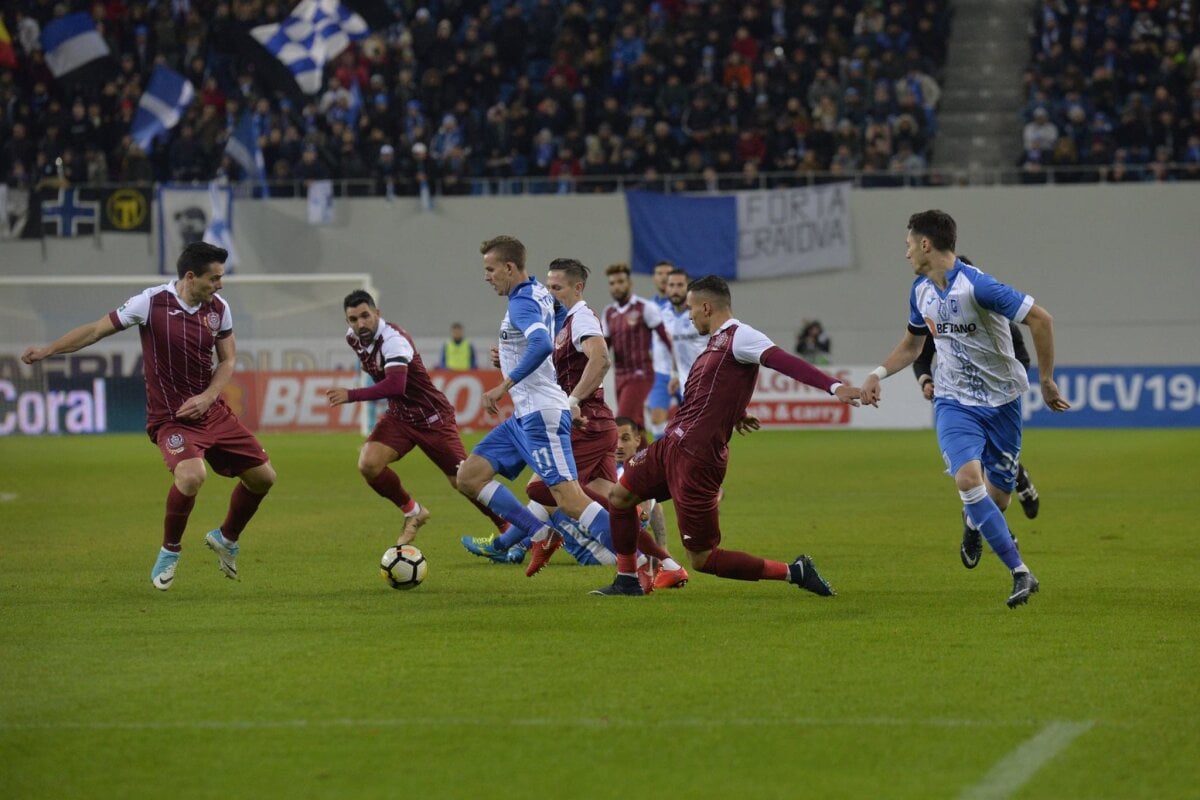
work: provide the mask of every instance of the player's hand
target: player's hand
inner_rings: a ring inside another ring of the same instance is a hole
[[[759,419],[750,415],[744,415],[735,425],[736,432],[740,435],[745,435],[753,431],[757,431],[762,427]]]
[[[835,397],[842,402],[856,407],[860,405],[861,389],[848,384],[843,384],[834,391]]]
[[[499,347],[494,345],[490,347],[489,352],[490,360],[493,367],[500,368]]]
[[[672,396],[678,393],[679,387],[679,377],[672,377],[669,382],[668,387],[668,395]]]
[[[486,411],[493,416],[498,415],[499,411],[498,402],[505,395],[506,391],[503,383],[485,392],[482,397],[482,402]]]
[[[571,415],[571,424],[574,429],[585,430],[589,419],[582,415],[581,408],[577,405],[572,405],[569,410]]]
[[[924,398],[929,401],[932,401],[934,397],[934,385],[932,381],[928,381],[921,388]]]
[[[184,402],[175,413],[176,419],[192,419],[197,420],[202,418],[211,406],[215,399],[207,397],[205,393],[190,397]]]
[[[1045,406],[1053,412],[1060,412],[1068,410],[1071,406],[1061,395],[1055,381],[1051,378],[1045,378],[1040,381],[1041,390]]]
[[[49,354],[49,347],[29,347],[24,352],[21,357],[23,363],[30,365],[45,359]]]
[[[862,404],[877,406],[881,397],[881,391],[880,380],[874,375],[869,375],[864,381],[860,389],[860,399]]]
[[[349,402],[349,390],[339,387],[327,390],[326,394],[330,406],[338,406]]]

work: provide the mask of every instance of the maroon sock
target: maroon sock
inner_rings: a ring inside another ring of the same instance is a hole
[[[738,580],[756,581],[762,578],[764,573],[764,559],[750,554],[738,551],[730,551],[714,548],[700,571],[720,577]]]
[[[650,531],[645,528],[639,528],[637,539],[637,548],[645,555],[653,557],[662,560],[670,557],[670,553],[663,547],[657,543]]]
[[[384,467],[382,471],[374,478],[367,481],[368,485],[379,495],[389,500],[402,510],[410,505],[412,498],[404,489],[397,474],[388,467]]]
[[[624,555],[633,556],[637,548],[639,522],[636,507],[625,509],[611,509],[610,514],[610,527],[614,549],[618,557]]]
[[[232,492],[227,515],[221,526],[221,532],[225,539],[234,542],[238,540],[246,525],[254,515],[266,494],[254,494],[239,481]]]
[[[609,510],[609,503],[607,495],[604,495],[596,492],[587,486],[581,485],[581,487],[587,496],[591,499],[599,503],[605,510]]]
[[[173,483],[167,495],[164,523],[163,548],[173,552],[179,552],[181,548],[181,541],[191,512],[195,503],[196,497],[184,495]]]
[[[557,507],[557,502],[554,497],[548,486],[539,480],[528,485],[526,491],[527,496],[532,500],[549,508]]]

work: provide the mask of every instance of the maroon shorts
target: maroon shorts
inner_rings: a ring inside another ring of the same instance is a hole
[[[216,473],[228,477],[235,477],[269,460],[267,453],[255,436],[227,408],[213,413],[200,422],[169,420],[148,431],[150,437],[158,446],[169,470],[173,472],[180,462],[194,458],[204,458]]]
[[[619,377],[616,381],[617,407],[616,415],[628,417],[636,421],[640,427],[645,428],[644,415],[644,407],[655,380],[652,372],[647,377],[633,375]]]
[[[367,441],[381,444],[397,452],[399,459],[418,446],[432,462],[447,476],[456,476],[458,465],[467,458],[455,421],[451,420],[430,428],[416,428],[385,414],[377,422]]]
[[[676,444],[676,438],[669,436],[657,440],[626,462],[620,484],[640,499],[674,500],[675,512],[683,546],[688,551],[701,552],[715,548],[721,540],[718,509],[720,492],[726,470],[726,463],[697,457]]]

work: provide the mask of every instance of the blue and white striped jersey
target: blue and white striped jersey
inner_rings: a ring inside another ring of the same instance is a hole
[[[569,410],[567,396],[557,383],[552,354],[553,341],[556,333],[555,314],[555,300],[548,290],[533,277],[513,289],[509,295],[508,308],[500,327],[499,353],[502,374],[507,378],[522,359],[528,347],[528,338],[535,330],[544,330],[551,344],[551,350],[545,359],[527,376],[511,388],[509,393],[514,405],[514,414],[518,417],[545,410]]]
[[[1012,288],[959,259],[947,276],[947,289],[941,292],[926,276],[918,277],[913,283],[910,294],[910,330],[933,336],[938,358],[934,378],[936,396],[955,400],[965,405],[999,407],[1023,395],[1028,386],[1026,371],[1015,356],[1008,321],[1021,322],[1034,304],[1034,298]]]

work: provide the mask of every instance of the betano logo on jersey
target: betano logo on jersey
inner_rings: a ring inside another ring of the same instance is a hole
[[[928,328],[935,337],[947,333],[960,333],[971,334],[977,331],[977,325],[973,322],[965,325],[960,323],[953,323],[949,322],[937,323],[927,317],[925,321]]]

